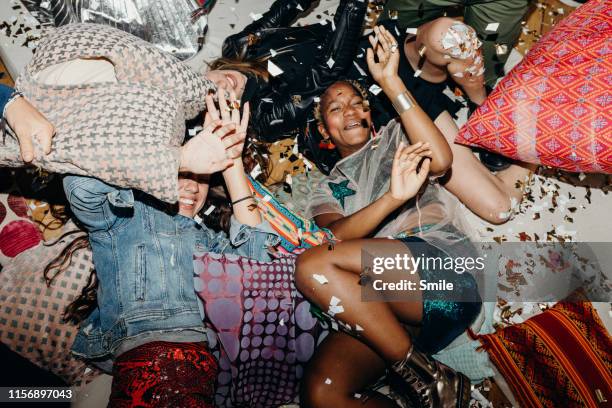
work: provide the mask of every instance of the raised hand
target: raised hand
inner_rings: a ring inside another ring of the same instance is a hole
[[[368,48],[366,56],[369,70],[376,82],[383,87],[392,80],[396,80],[398,76],[398,71],[400,55],[398,51],[399,46],[394,36],[382,26],[377,26],[374,28],[375,36],[370,35],[368,39],[373,48]]]
[[[407,201],[416,195],[427,178],[429,171],[432,153],[429,144],[420,142],[413,145],[406,145],[403,141],[398,147],[394,156],[391,174],[391,181],[389,191],[392,198],[399,201]],[[418,166],[422,160],[421,168],[417,171]]]
[[[233,159],[240,156],[244,142],[245,134],[236,132],[236,125],[232,123],[223,125],[221,121],[215,121],[213,120],[197,135],[186,143],[181,149],[180,171],[186,171],[198,174],[210,174],[224,170],[233,164]]]
[[[234,91],[230,90],[227,94],[229,95],[229,102],[224,98],[219,98],[219,109],[215,103],[212,94],[206,95],[207,112],[205,116],[204,127],[213,121],[220,121],[223,125],[231,123],[235,125],[235,133],[242,133],[245,138],[250,114],[250,108],[248,102],[243,106],[242,118],[240,114],[240,104]],[[244,137],[243,143],[232,147],[231,154],[232,159],[241,157],[242,152],[244,145]],[[225,91],[221,87],[220,91]]]
[[[31,162],[34,158],[34,153],[33,140],[36,139],[41,145],[45,154],[51,153],[52,139],[55,133],[55,128],[34,106],[29,103],[25,97],[18,97],[6,108],[5,117],[8,124],[15,133],[19,142],[22,160],[27,163]]]

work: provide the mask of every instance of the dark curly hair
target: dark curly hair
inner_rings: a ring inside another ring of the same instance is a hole
[[[308,121],[304,134],[304,139],[299,141],[302,147],[304,155],[317,166],[322,173],[328,175],[335,165],[341,158],[337,149],[329,150],[320,149],[319,145],[323,139],[319,129],[319,125],[324,125],[323,116],[321,112],[321,98],[313,106],[311,118]],[[339,83],[344,83],[349,85],[359,94],[364,98],[364,107],[369,107],[367,92],[360,82],[352,80],[344,79],[333,82],[320,97],[322,98],[330,87]]]

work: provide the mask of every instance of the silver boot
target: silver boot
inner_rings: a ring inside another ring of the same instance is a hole
[[[461,373],[456,371],[423,353],[412,348],[405,359],[392,365],[388,371],[390,385],[393,390],[404,398],[412,407],[427,408],[469,408],[471,385],[469,379]]]

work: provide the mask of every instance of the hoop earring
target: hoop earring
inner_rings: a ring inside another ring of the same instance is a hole
[[[331,140],[332,139],[326,138],[328,139],[323,138],[320,142],[319,144],[319,148],[323,150],[334,150],[336,147]]]

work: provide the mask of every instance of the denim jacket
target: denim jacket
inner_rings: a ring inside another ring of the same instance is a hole
[[[187,217],[169,214],[164,204],[144,193],[134,190],[117,188],[93,178],[78,176],[65,176],[64,189],[72,211],[88,232],[99,284],[97,292],[98,307],[81,325],[72,349],[76,355],[99,361],[100,367],[105,368],[112,357],[152,340],[175,341],[206,341],[193,280],[193,254],[196,250],[220,253],[230,253],[265,261],[269,260],[268,248],[276,245],[279,239],[266,221],[255,227],[239,224],[233,216],[229,239],[224,232],[217,233]]]

